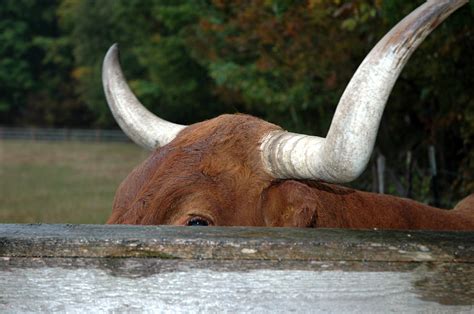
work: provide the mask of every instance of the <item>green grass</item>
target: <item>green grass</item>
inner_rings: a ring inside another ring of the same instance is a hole
[[[130,143],[96,143],[74,142],[56,142],[0,140],[0,223],[104,223],[110,214],[115,191],[120,183],[132,169],[147,157],[148,153]]]

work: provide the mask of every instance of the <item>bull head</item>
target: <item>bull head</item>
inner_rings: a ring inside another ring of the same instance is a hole
[[[287,132],[276,126],[253,117],[242,115],[226,115],[207,121],[188,126],[171,123],[152,114],[137,99],[128,86],[120,67],[117,46],[113,45],[108,51],[103,64],[103,83],[108,104],[119,125],[132,140],[141,146],[154,152],[150,158],[133,172],[122,185],[116,196],[113,217],[109,222],[141,223],[164,223],[183,224],[189,216],[207,216],[206,221],[212,221],[216,224],[214,216],[229,216],[221,219],[222,224],[233,224],[231,216],[242,207],[239,215],[244,218],[233,223],[243,225],[271,225],[285,215],[294,221],[292,225],[311,225],[314,218],[314,210],[308,210],[307,202],[320,203],[321,199],[312,197],[311,192],[320,181],[335,183],[350,182],[359,176],[365,168],[370,158],[385,105],[398,76],[411,55],[430,32],[453,12],[468,0],[428,0],[399,23],[378,42],[359,67],[346,88],[339,102],[326,138]],[[284,200],[285,206],[276,205],[282,191],[288,191],[292,196]],[[342,195],[351,193],[332,186],[333,194]],[[210,208],[207,213],[192,214],[198,209]],[[296,180],[315,180],[309,183]]]

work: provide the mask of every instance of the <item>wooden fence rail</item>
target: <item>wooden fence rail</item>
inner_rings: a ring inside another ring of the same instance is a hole
[[[308,229],[274,228],[134,226],[64,225],[0,225],[0,311],[141,311],[145,310],[235,312],[315,312],[385,312],[389,311],[410,312],[468,312],[474,310],[474,232],[450,232]]]

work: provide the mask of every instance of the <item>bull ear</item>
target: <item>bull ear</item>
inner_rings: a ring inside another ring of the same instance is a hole
[[[291,180],[287,180],[275,184],[269,187],[264,193],[264,200],[262,206],[263,215],[266,226],[277,227],[316,227],[317,219],[317,209],[322,207],[319,201],[314,195],[309,187],[303,183]]]

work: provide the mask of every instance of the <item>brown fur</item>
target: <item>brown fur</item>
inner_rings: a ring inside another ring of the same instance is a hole
[[[437,209],[411,200],[385,195],[364,192],[315,181],[277,180],[264,171],[259,151],[260,139],[267,133],[280,127],[247,115],[224,115],[214,119],[192,125],[185,129],[169,144],[157,150],[125,179],[117,191],[112,214],[107,223],[138,224],[167,224],[184,225],[192,217],[203,217],[213,225],[323,227],[348,228],[421,229],[446,230],[474,230],[474,194],[465,199],[452,211]]]

